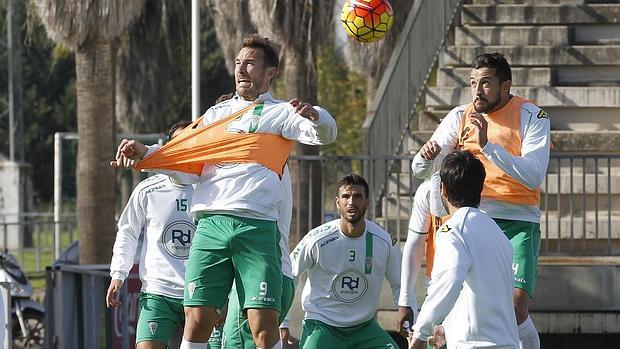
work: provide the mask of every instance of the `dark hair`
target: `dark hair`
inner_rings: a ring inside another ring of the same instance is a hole
[[[473,62],[472,67],[474,69],[479,69],[485,67],[494,69],[496,75],[500,82],[500,83],[505,81],[512,80],[511,69],[504,55],[500,53],[494,52],[496,53],[483,53],[476,56]]]
[[[267,38],[262,37],[257,34],[250,34],[243,39],[242,47],[255,48],[259,48],[263,50],[264,54],[264,58],[265,66],[269,67],[270,66],[275,67],[277,70],[279,66],[279,59],[277,51],[273,42],[272,42]]]
[[[364,192],[367,199],[369,198],[369,187],[365,179],[357,174],[352,173],[342,176],[338,181],[338,189],[339,189],[344,186],[359,185],[364,187]]]
[[[168,132],[168,140],[169,142],[172,138],[172,136],[176,130],[181,129],[183,129],[190,125],[192,123],[191,121],[183,120],[175,123],[171,126]]]
[[[480,202],[482,189],[486,174],[484,167],[481,161],[474,156],[471,152],[464,150],[455,151],[446,156],[441,167],[440,174],[442,185],[446,188],[448,201],[455,207],[478,207]]]

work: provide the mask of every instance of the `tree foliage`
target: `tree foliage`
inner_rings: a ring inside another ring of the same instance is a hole
[[[76,102],[74,56],[67,50],[54,44],[47,38],[44,28],[36,22],[32,22],[25,37],[26,28],[23,28],[24,40],[22,51],[22,68],[23,112],[25,159],[32,167],[31,176],[33,183],[35,198],[35,205],[43,205],[51,200],[53,195],[53,170],[54,132],[76,132]],[[0,99],[6,99],[8,94],[7,59],[6,54],[0,54]],[[0,153],[5,154],[9,153],[8,114],[0,116]],[[0,28],[5,29],[4,3],[0,2]],[[75,194],[75,189],[66,185],[67,194]],[[6,38],[4,31],[2,39]]]
[[[322,148],[324,154],[337,155],[353,155],[362,154],[363,148],[363,136],[361,127],[366,113],[366,78],[361,74],[349,70],[340,50],[331,42],[321,48],[317,59],[318,87],[318,98],[319,104],[325,107],[336,119],[338,126],[338,141]]]

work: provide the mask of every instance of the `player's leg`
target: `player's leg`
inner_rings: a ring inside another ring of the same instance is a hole
[[[302,326],[302,332],[299,349],[313,349],[317,348],[326,349],[340,349],[345,348],[345,343],[339,335],[337,329],[317,320],[308,319],[303,321]]]
[[[231,246],[234,252],[232,258],[235,269],[235,280],[240,304],[246,313],[256,347],[261,348],[270,348],[279,343],[279,317],[281,305],[282,289],[281,252],[279,245],[279,235],[274,221],[268,221],[243,218],[239,218],[239,224],[235,226],[236,231]]]
[[[185,324],[182,344],[181,348],[191,348],[200,344],[204,345],[208,342],[215,324],[219,318],[219,309],[223,308],[228,298],[228,294],[231,288],[234,272],[233,265],[230,255],[230,237],[234,229],[235,221],[227,216],[217,215],[205,215],[199,222],[191,248],[186,270],[184,294],[185,318]]]
[[[169,340],[171,335],[177,326],[183,322],[183,310],[182,299],[179,299],[146,293],[141,293],[140,298],[140,313],[136,331],[136,349],[165,349]]]
[[[513,303],[519,332],[520,346],[523,349],[536,349],[540,348],[539,337],[536,329],[529,315],[529,304],[534,292],[537,272],[536,270],[540,244],[540,225],[535,223],[522,221],[495,220],[511,242],[513,250],[513,269],[515,281],[515,288],[513,296]]]
[[[346,348],[355,349],[376,349],[380,348],[395,349],[400,348],[397,344],[386,331],[385,332],[373,318],[367,322],[353,327],[347,328],[347,335]]]
[[[256,348],[248,321],[239,306],[237,291],[234,285],[229,300],[227,316],[223,331],[222,349],[240,349],[238,348],[252,349]],[[281,307],[282,311],[278,320],[279,325],[283,321],[293,302],[294,296],[294,282],[290,277],[283,276]]]
[[[223,341],[222,348],[227,349],[236,349],[243,348],[254,349],[255,345],[253,342],[251,331],[247,322],[247,319],[244,315],[239,305],[238,295],[236,289],[236,285],[233,285],[233,288],[229,297],[227,315],[223,330]],[[248,346],[244,345],[249,340]]]

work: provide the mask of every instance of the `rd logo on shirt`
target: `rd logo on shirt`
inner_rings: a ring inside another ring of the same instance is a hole
[[[336,298],[345,303],[349,303],[356,302],[364,296],[368,288],[368,282],[365,276],[360,272],[353,269],[349,269],[337,275],[332,284],[332,291]]]
[[[162,235],[162,243],[167,253],[171,256],[175,258],[184,260],[188,258],[192,239],[193,239],[196,228],[192,223],[185,221],[175,221],[166,227]]]

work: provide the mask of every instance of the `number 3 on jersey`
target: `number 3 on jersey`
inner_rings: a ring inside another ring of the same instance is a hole
[[[353,261],[355,261],[356,255],[356,251],[354,250],[349,250],[349,258],[348,260],[352,262]]]
[[[179,211],[187,211],[187,199],[176,199],[176,210]]]

